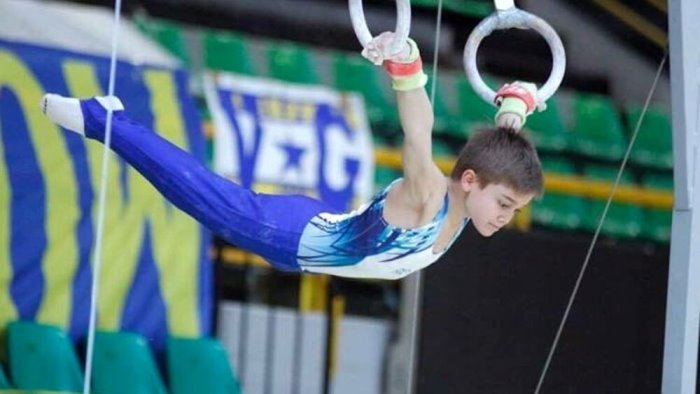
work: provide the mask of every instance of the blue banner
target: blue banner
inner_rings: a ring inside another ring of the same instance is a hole
[[[45,92],[82,97],[106,94],[109,69],[109,59],[0,40],[0,327],[15,319],[33,320],[63,327],[77,340],[86,334],[92,276],[91,259],[94,245],[103,145],[53,125],[39,110],[39,100]],[[103,243],[103,260],[98,307],[98,329],[140,332],[158,349],[166,335],[198,336],[210,332],[212,301],[211,269],[208,254],[210,236],[198,223],[172,206],[142,176],[110,152],[107,203]],[[182,71],[134,65],[118,62],[115,94],[125,103],[131,118],[152,128],[177,145],[204,161],[204,139],[194,102],[187,92],[187,74]]]
[[[348,210],[368,200],[373,192],[374,156],[370,130],[361,96],[355,94],[341,93],[324,86],[310,86],[225,73],[207,74],[205,88],[208,106],[212,115],[215,135],[214,168],[219,173],[257,191],[271,193],[299,193],[318,198],[338,210]]]

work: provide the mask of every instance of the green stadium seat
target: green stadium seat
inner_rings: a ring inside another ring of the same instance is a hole
[[[7,331],[10,374],[15,387],[24,390],[83,391],[83,375],[72,343],[64,331],[57,327],[26,321],[16,321],[8,324]]]
[[[140,334],[124,332],[97,332],[95,338],[93,378],[92,385],[94,394],[121,394],[125,393],[140,394],[167,394],[166,390],[148,345],[144,338]]]
[[[542,198],[534,200],[532,206],[532,218],[535,223],[555,228],[572,230],[580,227],[585,213],[585,201],[580,197],[551,192],[545,192]],[[543,170],[547,173],[568,176],[577,176],[574,165],[570,161],[559,158],[551,158],[549,159],[542,159]]]
[[[368,117],[372,124],[391,129],[397,129],[399,125],[398,114],[394,94],[388,86],[388,80],[382,68],[374,65],[359,55],[338,52],[332,55],[332,71],[334,88],[343,92],[355,91],[360,93],[364,98]]]
[[[588,156],[603,159],[616,160],[621,159],[627,147],[627,142],[624,135],[622,123],[610,98],[603,96],[578,94],[573,97],[574,124],[572,130],[572,147],[579,152]]]
[[[469,16],[476,17],[483,17],[489,15],[494,9],[492,1],[482,0],[444,0],[443,5],[444,9]],[[425,8],[437,8],[439,5],[439,0],[410,0],[413,6]]]
[[[673,164],[672,141],[672,129],[670,120],[667,113],[663,109],[650,107],[646,113],[639,130],[635,144],[631,153],[631,160],[640,165],[666,169],[672,168]],[[642,106],[631,106],[625,109],[629,135],[632,135],[642,113]]]
[[[449,103],[453,101],[446,97],[445,88],[446,84],[453,83],[453,77],[448,74],[439,74],[436,88],[434,102],[432,102],[434,117],[434,133],[438,135],[454,135],[453,130],[460,130],[461,124],[460,119],[455,109],[451,108]],[[426,93],[430,99],[432,92],[432,67],[425,67],[425,72],[429,78],[426,87]],[[464,135],[461,137],[464,139]]]
[[[233,32],[223,31],[213,31],[207,30],[201,35],[204,61],[205,67],[210,69],[230,72],[247,75],[256,75],[251,57],[249,45],[243,36]]]
[[[475,17],[485,17],[494,11],[494,6],[492,1],[480,0],[444,0],[444,7],[449,10],[465,15]]]
[[[496,112],[496,107],[485,101],[474,91],[465,76],[456,78],[457,99],[458,107],[457,111],[460,118],[460,127],[454,130],[451,130],[451,134],[459,138],[463,138],[469,135],[476,129],[482,127],[494,127],[494,119]],[[493,87],[495,83],[489,83],[488,79],[484,78],[487,84]]]
[[[12,388],[6,374],[5,373],[4,368],[1,364],[0,367],[0,390],[8,389]]]
[[[190,65],[190,58],[187,47],[184,28],[179,24],[169,21],[138,15],[134,17],[134,22],[142,32],[157,42],[171,53],[182,61],[186,65]]]
[[[394,144],[385,136],[378,133],[372,133],[372,140],[374,148],[376,149],[380,148],[385,149],[390,149],[394,147]]]
[[[412,6],[429,8],[433,8],[438,6],[439,2],[439,0],[411,0],[411,4]]]
[[[375,178],[374,176],[375,193],[380,191],[402,175],[401,171],[385,166],[377,165],[375,168]]]
[[[319,79],[316,68],[317,66],[312,51],[300,45],[290,42],[269,42],[265,50],[267,59],[269,76],[276,79],[294,83],[313,84],[319,83]]]
[[[640,206],[624,203],[616,202],[612,202],[602,227],[601,233],[615,237],[633,238],[641,234],[643,218],[642,208]],[[595,231],[606,204],[606,200],[591,200],[588,201],[588,212],[584,216],[583,227],[590,231]],[[586,178],[593,180],[606,181],[614,184],[617,173],[617,168],[594,165],[588,165],[584,171]],[[619,185],[635,185],[632,179],[628,174],[624,174]]]
[[[432,151],[433,157],[438,158],[438,157],[447,158],[455,156],[455,149],[451,145],[444,141],[437,138],[433,138],[432,143]]]
[[[542,112],[536,111],[528,117],[525,127],[529,132],[537,148],[555,151],[562,151],[567,148],[569,136],[564,126],[558,104],[556,98],[553,98],[548,101],[546,110]]]
[[[199,339],[169,338],[167,342],[167,365],[170,387],[172,394],[196,394],[200,393],[215,394],[242,394],[242,389],[231,368],[226,351],[216,339]]]
[[[672,223],[672,211],[667,209],[653,208],[644,208],[644,224],[642,230],[642,235],[649,239],[661,242],[666,242],[670,240]],[[646,175],[642,178],[642,182],[645,187],[673,192],[673,179],[671,175]]]

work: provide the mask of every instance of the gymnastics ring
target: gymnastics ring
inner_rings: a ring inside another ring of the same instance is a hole
[[[396,0],[397,10],[397,22],[395,30],[396,38],[392,44],[391,50],[391,54],[396,54],[401,51],[408,38],[411,20],[411,11],[410,0]],[[364,14],[362,0],[349,0],[349,6],[351,19],[354,31],[360,43],[365,47],[371,41],[373,37],[367,26]]]
[[[538,90],[536,100],[539,108],[544,110],[544,103],[556,92],[562,81],[566,66],[566,59],[563,45],[555,30],[544,20],[514,6],[512,1],[496,1],[497,10],[478,24],[469,37],[465,46],[463,58],[466,75],[475,92],[486,101],[495,105],[496,92],[489,88],[481,77],[477,68],[476,57],[479,46],[482,40],[496,30],[515,28],[524,29],[533,29],[545,38],[550,47],[553,58],[553,64],[552,71],[546,83]]]

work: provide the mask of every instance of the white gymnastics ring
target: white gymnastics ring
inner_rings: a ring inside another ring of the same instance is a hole
[[[410,0],[396,0],[397,10],[397,22],[395,30],[396,40],[392,43],[391,52],[392,55],[400,52],[407,41],[410,29],[411,19],[411,11]],[[356,35],[363,48],[371,41],[373,37],[368,28],[364,14],[362,0],[349,0],[349,7],[352,24]]]
[[[536,99],[539,107],[543,108],[544,103],[555,93],[562,81],[566,66],[566,58],[563,45],[555,30],[544,20],[532,14],[514,7],[506,9],[499,9],[480,22],[470,35],[465,46],[463,57],[466,75],[475,92],[486,101],[494,105],[496,94],[482,79],[477,68],[476,57],[479,46],[483,39],[496,30],[515,28],[524,29],[532,29],[536,31],[546,39],[552,53],[553,61],[552,71],[546,83],[538,90]]]

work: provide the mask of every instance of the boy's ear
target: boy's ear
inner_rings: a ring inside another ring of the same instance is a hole
[[[478,186],[478,177],[474,171],[470,169],[466,169],[462,174],[460,181],[462,189],[466,192],[471,191],[474,187]]]

